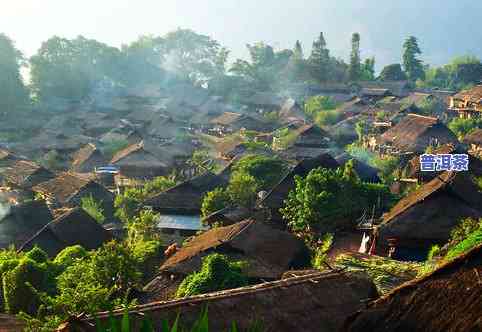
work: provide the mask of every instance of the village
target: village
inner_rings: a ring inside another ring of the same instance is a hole
[[[210,37],[180,28],[161,37],[147,36],[118,48],[79,36],[75,39],[52,37],[27,61],[6,35],[0,34],[0,69],[9,74],[0,77],[0,314],[0,331],[71,332],[108,331],[193,331],[308,332],[417,331],[482,331],[482,62],[463,56],[444,66],[433,67],[423,64],[417,38],[408,36],[403,45],[402,64],[389,64],[376,74],[374,58],[361,59],[359,33],[352,33],[350,63],[330,55],[322,32],[314,41],[310,56],[305,56],[299,39],[293,49],[277,49],[262,42],[247,45],[250,59],[227,62],[229,51]],[[21,73],[22,62],[28,62],[30,82],[24,85]]]

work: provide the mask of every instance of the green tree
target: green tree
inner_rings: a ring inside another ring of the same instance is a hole
[[[375,59],[376,58],[372,57],[366,59],[361,67],[361,80],[370,81],[375,80]]]
[[[355,32],[352,36],[351,47],[350,63],[349,70],[349,77],[351,81],[357,81],[361,79],[361,67],[360,44],[360,34]]]
[[[304,107],[304,112],[308,115],[312,117],[316,115],[317,112],[323,111],[334,110],[336,109],[338,105],[337,104],[331,97],[327,96],[314,96],[306,100]]]
[[[248,174],[255,178],[259,185],[259,190],[268,190],[278,183],[287,168],[285,162],[279,158],[260,155],[255,155],[251,154],[245,156],[238,161],[234,167],[234,171],[240,171],[246,174]]]
[[[160,176],[146,182],[143,186],[142,190],[143,192],[143,196],[148,197],[150,197],[160,193],[175,186],[177,183],[175,180],[169,177],[161,176]]]
[[[112,78],[118,76],[119,69],[118,65],[121,59],[121,55],[119,50],[96,41],[87,39],[81,36],[71,40],[54,36],[43,43],[37,53],[30,59],[31,75],[31,85],[37,97],[41,100],[45,100],[51,98],[62,98],[70,100],[80,100],[89,95],[95,85],[94,83],[107,77]]]
[[[103,224],[105,221],[104,211],[102,207],[102,202],[98,202],[94,199],[92,195],[89,195],[91,196],[81,198],[81,205],[82,209],[86,212],[94,219],[100,224]]]
[[[347,168],[346,172],[342,169],[334,170],[319,168],[311,171],[305,178],[295,176],[295,189],[289,195],[285,203],[285,207],[281,209],[283,217],[293,231],[309,238],[309,234],[313,231],[314,227],[322,233],[330,232],[345,227],[354,227],[347,220],[352,219],[359,215],[365,207],[376,205],[379,199],[382,204],[387,204],[391,198],[388,188],[382,185],[360,182]]]
[[[420,79],[424,79],[425,73],[423,63],[419,58],[422,53],[420,47],[419,47],[417,38],[413,36],[409,36],[405,41],[403,45],[403,55],[402,57],[403,61],[403,65],[405,72],[410,80],[414,82]]]
[[[15,48],[14,42],[4,34],[0,34],[0,104],[0,116],[4,113],[9,113],[20,108],[28,104],[28,92],[21,78],[20,70],[24,63],[24,59],[22,54],[19,50]]]
[[[449,129],[456,134],[459,139],[461,140],[465,137],[464,136],[468,134],[475,129],[480,128],[482,128],[482,119],[472,118],[471,119],[455,118],[448,125]]]
[[[363,138],[369,133],[369,127],[366,121],[364,120],[359,120],[355,125],[355,130],[357,134],[358,138],[358,142],[362,142]]]
[[[311,75],[315,80],[319,82],[323,82],[328,80],[330,76],[329,69],[330,71],[330,55],[329,51],[326,46],[326,41],[322,31],[319,36],[313,43],[311,54],[309,60]]]
[[[204,197],[202,202],[201,211],[201,216],[206,217],[213,213],[222,209],[230,205],[231,203],[231,199],[228,192],[222,188],[216,188],[216,189],[207,193]]]
[[[151,210],[141,210],[138,215],[132,218],[127,225],[127,242],[130,246],[138,242],[144,242],[153,240],[157,240],[159,238],[157,225],[159,221],[159,215],[155,213]]]
[[[253,207],[256,201],[259,185],[255,178],[251,175],[241,171],[236,171],[232,173],[229,184],[227,188],[228,193],[232,202],[248,208]]]
[[[212,79],[224,73],[228,52],[226,49],[221,47],[217,41],[208,36],[200,34],[188,29],[178,29],[163,36],[166,53],[166,57],[163,66],[165,69],[177,75],[180,79],[187,80],[197,85],[209,84]]]
[[[146,198],[143,190],[138,188],[128,188],[122,193],[116,196],[114,203],[114,207],[116,208],[115,216],[119,218],[122,221],[127,224],[136,216],[140,209],[141,204],[144,200]]]
[[[236,262],[230,262],[227,256],[216,254],[212,254],[203,258],[201,270],[188,275],[183,281],[177,290],[176,297],[179,298],[202,294],[220,290],[231,289],[248,285],[248,281],[242,272],[242,263]]]
[[[381,72],[379,78],[382,81],[402,81],[407,79],[407,75],[403,72],[402,67],[400,64],[391,64],[386,66],[385,66]]]

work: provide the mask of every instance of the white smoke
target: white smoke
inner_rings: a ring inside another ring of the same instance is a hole
[[[10,203],[1,196],[0,197],[0,221],[10,213],[10,209],[11,207]]]

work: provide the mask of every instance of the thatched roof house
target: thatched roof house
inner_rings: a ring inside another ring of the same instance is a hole
[[[306,120],[306,115],[303,111],[300,105],[294,99],[290,98],[283,103],[283,104],[280,111],[279,112],[279,117],[281,122],[285,124],[294,122],[299,121],[305,122]]]
[[[219,252],[227,255],[235,259],[248,261],[246,272],[249,277],[259,279],[277,279],[287,270],[302,267],[309,263],[308,252],[303,242],[290,233],[274,229],[264,223],[247,220],[236,224],[212,229],[192,239],[172,256],[168,258],[160,268],[160,271],[175,274],[187,275],[200,269],[202,257],[213,252]]]
[[[267,195],[260,203],[261,206],[270,210],[271,214],[271,220],[277,222],[281,222],[282,218],[278,210],[284,206],[284,202],[288,197],[289,192],[295,189],[295,176],[297,175],[303,177],[307,175],[312,170],[319,167],[333,169],[339,168],[339,165],[335,159],[328,154],[323,154],[311,159],[306,159],[300,162],[290,171],[285,175],[282,179]]]
[[[99,224],[88,214],[81,208],[74,208],[63,214],[42,228],[21,246],[18,250],[27,251],[36,246],[40,247],[52,257],[68,246],[79,245],[88,250],[93,250],[98,248],[112,239],[110,233]]]
[[[93,144],[89,143],[74,154],[71,168],[74,172],[83,173],[89,173],[94,171],[96,167],[104,166],[107,162],[107,160],[100,150]]]
[[[86,177],[82,177],[69,173],[62,173],[54,179],[44,182],[32,188],[33,191],[43,195],[54,207],[76,207],[81,205],[82,198],[91,197],[101,205],[105,217],[109,220],[113,219],[114,211],[113,205],[114,199],[114,195],[100,184]]]
[[[386,146],[396,151],[405,152],[423,153],[428,146],[433,145],[440,145],[449,143],[456,144],[458,141],[454,133],[436,118],[429,117],[412,114],[407,114],[398,124],[387,131],[377,138],[378,144]]]
[[[273,126],[262,118],[257,116],[232,112],[224,112],[223,114],[210,120],[210,124],[219,127],[220,130],[224,132],[236,132],[242,129],[253,131],[264,132],[271,131],[273,128]]]
[[[144,145],[143,142],[131,145],[115,154],[110,163],[119,167],[122,175],[129,178],[152,178],[158,176],[166,175],[167,171],[167,165],[159,160],[151,153],[144,149]]]
[[[4,211],[6,208],[7,214],[3,213],[0,222],[0,248],[4,249],[9,247],[11,245],[15,245],[17,248],[34,235],[38,231],[46,225],[53,219],[50,211],[44,201],[31,201],[16,205],[5,205],[5,202],[0,207]]]
[[[470,148],[470,151],[474,153],[475,155],[479,155],[482,156],[482,128],[480,128],[472,131],[472,132],[465,136],[463,143],[467,144]]]
[[[167,190],[153,197],[146,201],[146,205],[152,206],[157,211],[165,213],[188,214],[199,214],[203,198],[206,193],[219,187],[223,187],[227,185],[227,181],[222,176],[207,172]]]
[[[4,173],[3,172],[4,181],[8,185],[24,189],[29,189],[38,184],[50,180],[56,176],[51,172],[45,168],[33,162],[25,160],[19,160],[6,169]]]
[[[224,208],[209,215],[202,219],[202,223],[209,225],[213,225],[215,224],[225,226],[234,224],[240,222],[249,218],[253,218],[253,214],[256,212],[244,207],[236,206],[228,206]]]
[[[256,285],[165,302],[155,302],[135,307],[129,313],[130,320],[133,324],[133,330],[139,330],[144,316],[150,317],[155,331],[161,331],[163,320],[174,321],[178,313],[182,322],[182,328],[191,327],[198,318],[205,307],[209,306],[209,331],[228,331],[234,322],[239,331],[248,331],[255,321],[259,322],[265,331],[290,332],[294,331],[313,332],[320,332],[337,331],[350,314],[360,309],[364,300],[376,297],[376,290],[373,284],[365,277],[359,274],[327,272],[314,272],[314,273]],[[83,320],[72,320],[64,325],[59,331],[65,332],[80,331],[95,331],[95,327],[87,323],[95,324],[96,318],[102,322],[109,320],[109,314],[105,312]],[[113,311],[113,317],[122,317],[124,311]]]
[[[421,171],[420,158],[419,154],[412,158],[407,164],[404,170],[405,177],[411,179],[415,179],[419,182],[427,182],[431,180],[440,174],[440,172]],[[466,154],[467,152],[465,149],[458,145],[450,144],[446,144],[436,148],[432,153],[436,155],[439,154]],[[470,155],[469,156],[469,172],[477,176],[482,176],[482,161]]]
[[[458,113],[461,117],[468,118],[475,116],[480,116],[482,109],[482,85],[478,85],[468,90],[464,90],[458,93],[451,97],[450,102],[450,109]]]
[[[479,245],[469,252],[442,266],[426,276],[406,283],[376,301],[369,303],[368,307],[359,311],[348,319],[342,331],[349,332],[356,332],[369,331],[373,332],[398,331],[429,332],[450,331],[482,331],[482,291],[480,275],[482,275],[482,245]]]
[[[6,167],[10,166],[14,163],[20,159],[19,157],[14,154],[10,151],[5,149],[0,148],[0,167]]]
[[[462,218],[472,217],[477,218],[482,216],[482,194],[470,175],[464,172],[445,172],[401,200],[387,213],[383,215],[383,220],[376,230],[378,254],[383,255],[387,252],[389,239],[396,239],[397,244],[394,258],[405,260],[424,260],[431,245],[436,244],[443,244],[447,242],[451,231]]]
[[[410,91],[409,83],[406,81],[362,81],[357,84],[363,89],[385,89],[389,91],[393,95],[401,98],[407,96]]]

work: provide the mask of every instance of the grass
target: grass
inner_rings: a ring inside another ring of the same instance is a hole
[[[342,254],[336,258],[335,263],[339,267],[344,268],[348,271],[363,271],[367,273],[373,281],[380,293],[382,294],[386,293],[406,281],[416,278],[420,270],[423,268],[423,264],[412,262],[402,262],[383,257],[375,256],[368,257],[360,255],[352,255]]]

